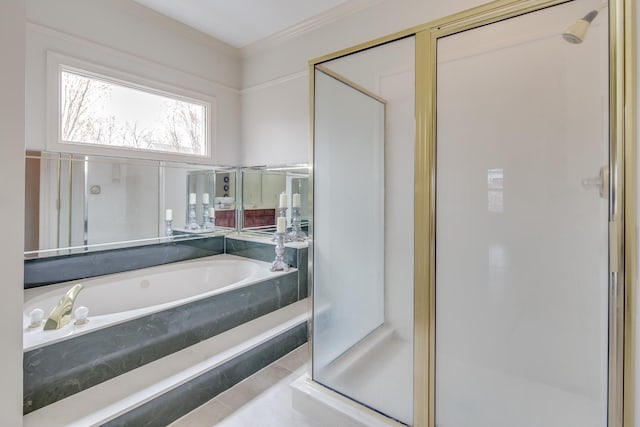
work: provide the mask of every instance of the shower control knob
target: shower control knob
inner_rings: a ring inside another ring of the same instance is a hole
[[[30,321],[29,329],[30,328],[35,328],[39,327],[42,323],[44,316],[44,312],[41,308],[36,308],[29,313]]]
[[[583,179],[582,184],[583,188],[588,189],[597,189],[601,198],[608,199],[609,175],[608,166],[602,166],[599,172],[599,176],[590,178]]]
[[[89,310],[86,306],[81,306],[76,309],[74,313],[75,315],[76,321],[73,323],[76,325],[83,325],[87,323],[88,321],[88,316]]]

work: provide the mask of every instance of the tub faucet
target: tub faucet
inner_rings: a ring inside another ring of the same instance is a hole
[[[78,295],[84,286],[80,283],[78,283],[68,290],[64,296],[59,301],[49,316],[44,326],[44,330],[54,330],[59,329],[66,325],[70,321],[73,310],[73,306]]]

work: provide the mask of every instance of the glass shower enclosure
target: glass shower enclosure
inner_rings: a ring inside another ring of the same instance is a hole
[[[632,427],[633,419],[635,280],[636,271],[635,144],[633,124],[623,117],[633,111],[634,61],[624,49],[632,32],[622,31],[634,20],[624,15],[633,10],[625,0],[537,0],[494,2],[313,61],[313,123],[312,322],[312,381],[384,417],[389,425],[403,424],[423,427]]]

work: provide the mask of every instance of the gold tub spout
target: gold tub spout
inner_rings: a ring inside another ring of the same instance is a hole
[[[80,282],[68,290],[65,295],[61,298],[56,306],[52,311],[44,326],[44,330],[52,330],[59,329],[66,325],[70,321],[75,301],[79,293],[84,287]]]

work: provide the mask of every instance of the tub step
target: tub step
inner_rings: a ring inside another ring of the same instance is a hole
[[[163,426],[189,412],[305,342],[307,337],[307,300],[302,300],[244,324],[207,340],[177,352],[25,415],[22,422],[25,427],[58,426],[82,427],[95,426]]]

